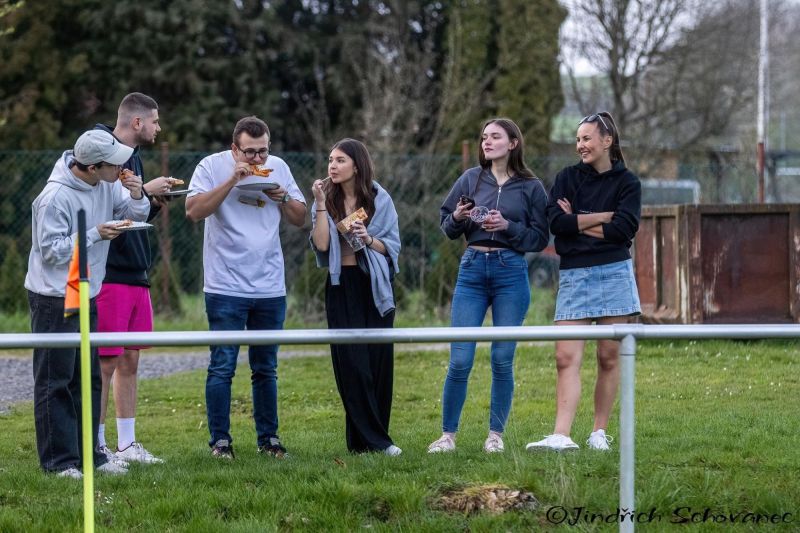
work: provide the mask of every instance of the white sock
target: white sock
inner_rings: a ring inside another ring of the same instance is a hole
[[[99,424],[98,435],[98,447],[102,447],[106,446],[105,431],[105,424]]]
[[[135,440],[135,418],[117,418],[118,442],[118,450],[123,450],[131,445]]]

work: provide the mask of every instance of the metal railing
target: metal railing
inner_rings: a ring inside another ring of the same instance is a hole
[[[638,339],[800,339],[800,324],[662,325],[627,324],[602,326],[542,326],[454,328],[450,327],[353,330],[308,329],[247,331],[116,333],[90,333],[90,343],[94,346],[142,345],[157,346],[186,346],[234,344],[247,345],[277,344],[284,345],[300,344],[385,343],[431,343],[435,342],[515,340],[519,341],[616,339],[622,341],[620,355],[620,532],[634,531],[635,503],[634,467],[635,463],[635,367],[636,345]],[[80,333],[61,333],[57,334],[0,334],[0,349],[48,347],[79,347]]]

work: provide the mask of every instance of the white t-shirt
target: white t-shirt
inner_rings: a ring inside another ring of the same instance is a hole
[[[278,204],[259,191],[246,191],[234,187],[216,211],[205,219],[203,256],[204,278],[204,292],[248,298],[272,298],[286,295],[284,263],[279,234],[280,213]],[[235,164],[232,152],[228,150],[207,156],[197,165],[189,185],[189,197],[213,190],[231,177]],[[286,189],[290,197],[305,204],[305,200],[293,177],[287,163],[271,154],[262,166],[273,170],[268,178],[251,176],[243,179],[239,184],[255,182],[274,182]]]

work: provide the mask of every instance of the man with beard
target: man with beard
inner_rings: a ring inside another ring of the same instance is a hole
[[[147,231],[132,231],[123,233],[111,243],[102,287],[97,299],[98,315],[98,331],[106,332],[153,331],[153,314],[149,290],[150,284],[147,271],[153,263]],[[147,451],[135,438],[135,417],[137,398],[137,374],[140,351],[144,346],[99,347],[102,383],[100,423],[98,434],[98,447],[108,458],[145,463],[164,462]],[[119,106],[115,129],[98,123],[94,128],[112,133],[118,140],[135,150],[123,167],[144,179],[143,167],[139,152],[142,145],[152,145],[160,131],[158,105],[154,99],[141,93],[135,92],[125,96]],[[176,180],[166,177],[160,177],[146,183],[143,188],[151,203],[149,221],[158,214],[162,206],[158,195],[169,191]],[[113,452],[105,443],[105,422],[110,385],[112,378],[117,421],[117,451]]]

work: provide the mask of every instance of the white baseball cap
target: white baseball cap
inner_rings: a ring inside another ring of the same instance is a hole
[[[94,165],[103,162],[115,165],[121,165],[129,160],[133,152],[133,148],[129,147],[118,140],[110,133],[103,130],[88,130],[79,137],[74,146],[74,156],[77,161],[84,165]]]

